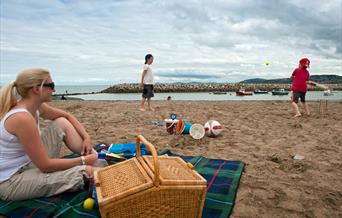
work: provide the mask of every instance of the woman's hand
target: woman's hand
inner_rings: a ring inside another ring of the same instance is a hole
[[[82,145],[81,155],[87,155],[92,153],[92,148],[93,150],[91,139],[89,138],[87,138],[83,140]]]
[[[98,155],[96,154],[92,154],[85,156],[85,159],[86,165],[93,165],[98,159]]]

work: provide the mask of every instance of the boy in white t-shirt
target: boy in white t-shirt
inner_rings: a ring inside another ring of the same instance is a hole
[[[154,90],[153,90],[155,82],[152,70],[150,66],[153,62],[153,57],[151,54],[147,54],[145,57],[145,65],[144,65],[141,79],[141,83],[140,85],[143,90],[141,104],[140,110],[143,111],[145,111],[144,105],[147,98],[147,100],[149,110],[154,111],[154,110],[151,106],[151,98],[154,97]]]

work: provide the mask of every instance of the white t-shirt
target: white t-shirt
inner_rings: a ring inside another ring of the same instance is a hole
[[[154,85],[155,83],[153,73],[151,68],[150,65],[146,64],[145,64],[143,68],[144,72],[145,70],[147,71],[143,80],[143,84],[150,85]]]

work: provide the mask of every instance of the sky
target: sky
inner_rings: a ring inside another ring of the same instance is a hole
[[[20,71],[27,68],[38,67],[50,70],[54,81],[61,85],[108,85],[120,83],[136,83],[140,81],[145,55],[151,53],[154,57],[154,62],[151,66],[157,82],[237,82],[245,79],[258,78],[269,79],[289,77],[302,57],[308,57],[311,61],[310,73],[313,75],[330,74],[342,75],[342,0],[219,0],[215,1],[193,0],[67,0],[0,0],[0,84],[12,82]]]

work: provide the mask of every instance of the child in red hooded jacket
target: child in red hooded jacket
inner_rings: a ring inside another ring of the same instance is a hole
[[[300,99],[304,107],[306,115],[310,115],[310,112],[307,103],[305,102],[305,98],[307,90],[307,83],[311,84],[310,83],[309,79],[310,75],[308,70],[307,69],[310,65],[310,61],[308,58],[304,58],[299,61],[299,67],[295,69],[290,78],[294,80],[293,81],[291,88],[292,93],[291,98],[291,102],[294,108],[295,112],[295,113],[294,117],[298,117],[302,115],[301,114],[298,105],[298,100]]]

